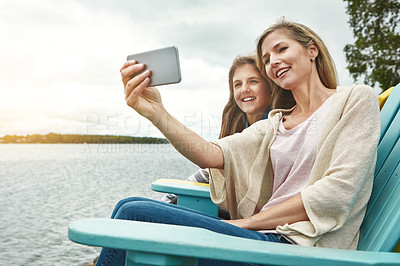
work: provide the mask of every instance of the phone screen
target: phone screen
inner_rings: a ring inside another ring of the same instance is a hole
[[[139,63],[145,64],[146,68],[147,69],[151,70],[150,82],[149,86],[157,86],[169,84],[178,83],[181,81],[181,73],[180,69],[178,49],[174,46],[168,47],[130,55],[127,58],[127,60],[135,60]]]

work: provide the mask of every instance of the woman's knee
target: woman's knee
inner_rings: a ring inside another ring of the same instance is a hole
[[[132,220],[145,221],[149,218],[154,214],[158,213],[157,209],[159,209],[161,205],[156,202],[145,200],[136,200],[134,201],[130,201],[126,202],[122,205],[120,207],[118,211],[115,216],[116,219],[123,219]]]
[[[129,202],[140,201],[147,200],[147,199],[140,197],[129,197],[124,199],[123,199],[119,201],[116,205],[116,206],[120,206],[124,205],[124,204]]]
[[[150,200],[145,198],[139,197],[130,197],[120,200],[115,206],[113,212],[111,216],[111,218],[115,218],[115,217],[121,208],[123,206],[128,203],[133,202],[146,201]]]

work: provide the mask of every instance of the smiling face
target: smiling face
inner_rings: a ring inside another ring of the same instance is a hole
[[[234,98],[236,103],[242,111],[246,113],[247,118],[250,124],[251,124],[259,120],[269,105],[270,103],[270,96],[269,87],[265,79],[261,75],[257,68],[251,64],[245,64],[236,68],[233,77],[233,86]]]
[[[310,58],[318,56],[318,50],[312,42],[308,47],[303,47],[300,43],[295,40],[290,38],[285,30],[276,30],[266,36],[261,46],[262,60],[265,66],[265,71],[268,77],[280,87],[286,89],[291,90],[304,83],[308,82],[311,75],[313,65]]]

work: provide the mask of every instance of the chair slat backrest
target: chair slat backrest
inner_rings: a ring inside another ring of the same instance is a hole
[[[395,140],[394,142],[393,138],[396,134],[395,130],[388,131],[390,126],[392,125],[396,115],[400,107],[400,84],[398,84],[393,90],[386,102],[381,111],[381,126],[380,143],[378,147],[378,156],[376,164],[375,175],[376,177],[383,164],[394,146]]]
[[[400,103],[400,93],[398,92],[400,89],[400,84],[399,84],[390,90],[394,93],[391,93],[389,98],[386,100],[381,112],[381,139],[386,132],[391,122],[396,114],[398,109],[399,109]]]
[[[358,250],[377,251],[392,251],[400,238],[400,141],[400,84],[393,89],[381,112],[381,136],[378,148],[378,153],[373,190],[368,206],[366,215],[360,230],[360,236]]]

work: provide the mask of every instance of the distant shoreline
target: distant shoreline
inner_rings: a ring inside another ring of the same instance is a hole
[[[46,135],[35,134],[22,136],[16,135],[7,135],[3,137],[0,137],[0,144],[27,144],[31,143],[46,144],[63,144],[84,143],[91,144],[102,143],[125,144],[169,144],[168,140],[163,138],[145,137],[120,136],[106,135],[90,135],[68,134],[62,134],[50,133]]]

